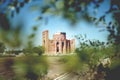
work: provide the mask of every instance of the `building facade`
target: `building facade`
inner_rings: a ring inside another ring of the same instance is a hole
[[[48,30],[44,31],[42,33],[42,45],[45,49],[45,53],[48,54],[65,54],[69,53],[74,52],[75,48],[75,39],[69,40],[66,39],[66,33],[64,32],[60,32],[56,33],[53,35],[53,39],[51,41],[49,38],[49,34]]]

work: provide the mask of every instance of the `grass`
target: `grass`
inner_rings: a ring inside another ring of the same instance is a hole
[[[24,56],[22,57],[4,57],[0,58],[0,69],[1,67],[0,72],[1,73],[0,77],[4,78],[5,80],[10,79],[14,79],[12,78],[19,80],[17,79],[22,80],[30,79],[32,80],[36,80],[41,78],[44,77],[45,74],[46,76],[48,68],[48,64],[47,60],[45,56]],[[3,75],[6,74],[5,76]]]

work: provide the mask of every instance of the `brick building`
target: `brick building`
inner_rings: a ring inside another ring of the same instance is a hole
[[[48,30],[44,31],[42,33],[42,46],[45,47],[45,53],[48,54],[64,54],[74,52],[75,48],[75,39],[69,40],[66,39],[66,33],[64,32],[55,33],[53,36],[53,38],[51,41],[49,38],[49,34]]]

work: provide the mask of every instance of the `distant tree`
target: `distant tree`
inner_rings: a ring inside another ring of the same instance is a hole
[[[34,46],[33,51],[39,55],[39,56],[43,54],[45,50],[42,46],[37,46],[39,47],[35,47]]]
[[[0,42],[0,53],[3,53],[5,49],[5,47],[4,43]]]
[[[38,47],[33,47],[29,48],[31,47],[23,49],[23,51],[26,55],[27,52],[27,54],[31,54],[31,55],[35,53],[37,53],[39,56],[43,54],[45,50],[42,46],[36,46]]]
[[[22,52],[24,51],[21,50],[13,50],[13,52],[16,56],[17,55]]]
[[[24,48],[23,51],[24,54],[29,54],[33,53],[33,49],[28,47],[29,48]]]

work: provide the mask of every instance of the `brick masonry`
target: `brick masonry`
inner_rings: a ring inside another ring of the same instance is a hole
[[[45,54],[65,54],[74,52],[75,48],[75,39],[70,40],[66,39],[66,33],[64,32],[60,32],[56,33],[53,35],[53,39],[51,41],[49,38],[49,34],[48,30],[46,30],[42,32],[42,45],[45,49]]]

